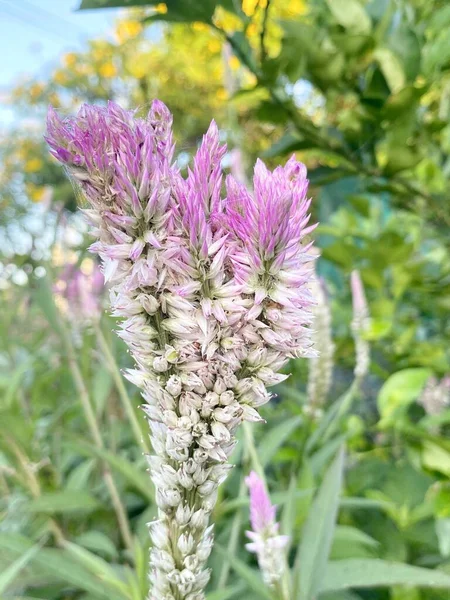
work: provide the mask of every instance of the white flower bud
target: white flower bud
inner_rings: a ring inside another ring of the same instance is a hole
[[[227,390],[220,395],[220,403],[221,405],[226,406],[230,404],[234,401],[235,397],[235,395],[233,391],[229,390]]]
[[[178,362],[179,358],[179,354],[177,350],[173,347],[168,345],[166,345],[166,349],[165,354],[164,356],[168,363],[174,364]]]
[[[174,375],[171,375],[168,380],[166,384],[166,388],[165,388],[173,397],[177,397],[181,394],[182,388],[182,384],[181,380],[178,376]]]
[[[168,537],[168,532],[166,527],[162,521],[153,521],[148,524],[150,533],[153,543],[156,548],[162,549],[166,548],[169,542]]]
[[[175,516],[177,522],[180,526],[184,526],[188,524],[190,520],[192,515],[192,511],[187,504],[181,505],[183,504],[179,504],[176,511]]]
[[[231,435],[229,431],[226,426],[222,423],[216,421],[212,423],[211,428],[212,434],[219,444],[230,441]]]
[[[205,463],[207,460],[209,455],[206,451],[199,448],[197,448],[194,452],[193,457],[196,462],[196,463],[200,465]]]
[[[194,553],[190,555],[186,556],[184,560],[183,561],[183,565],[188,569],[191,571],[195,571],[197,569],[199,562],[197,557]]]
[[[194,437],[198,437],[203,435],[207,433],[208,429],[208,428],[207,424],[203,421],[199,422],[193,426],[192,433]]]
[[[243,410],[243,420],[251,422],[265,422],[256,410],[248,405],[245,404],[242,406]]]
[[[181,497],[180,492],[176,489],[158,489],[156,495],[157,503],[159,507],[164,509],[168,507],[177,507],[181,501]]]
[[[190,554],[192,550],[194,547],[195,541],[192,535],[190,534],[182,534],[179,538],[177,544],[178,548],[183,555],[185,555]]]
[[[212,480],[207,480],[197,488],[198,493],[202,496],[208,496],[216,490],[217,486],[216,482],[210,481]]]
[[[203,529],[207,525],[208,521],[208,517],[204,509],[199,509],[193,513],[191,520],[191,525],[195,528],[199,529]]]
[[[158,356],[154,358],[153,363],[153,367],[155,371],[160,372],[164,372],[168,370],[169,368],[169,364],[165,357]]]
[[[177,423],[177,427],[180,429],[184,430],[189,431],[192,429],[192,423],[189,417],[187,416],[183,416],[178,419]]]
[[[221,394],[227,390],[225,383],[222,378],[217,378],[214,384],[214,392],[215,392],[220,395]]]

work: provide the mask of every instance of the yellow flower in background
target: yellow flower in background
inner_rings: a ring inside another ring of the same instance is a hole
[[[65,67],[70,68],[74,66],[76,64],[77,60],[77,54],[72,52],[68,52],[70,53],[65,54],[62,59],[62,62]]]
[[[57,108],[61,106],[61,101],[59,96],[56,92],[52,92],[48,95],[48,99],[49,103],[50,104],[55,108]]]
[[[155,8],[156,12],[160,14],[166,14],[168,9],[167,10],[167,6],[165,3],[161,3],[155,6]]]
[[[258,28],[256,24],[257,23],[251,22],[247,29],[247,35],[248,37],[252,37],[258,33]]]
[[[68,79],[67,77],[67,73],[59,69],[54,72],[53,77],[54,82],[58,84],[59,85],[63,85],[67,84]]]
[[[107,78],[112,78],[117,75],[117,70],[113,63],[109,62],[102,64],[99,68],[99,73],[102,77]]]
[[[221,48],[221,43],[219,40],[215,39],[214,39],[208,42],[208,50],[213,53],[216,53],[220,52]]]
[[[230,57],[229,61],[229,65],[231,69],[231,70],[236,71],[238,70],[240,66],[240,62],[238,58],[234,55]]]
[[[195,32],[196,31],[200,32],[208,30],[208,26],[205,23],[201,22],[195,22],[191,25]]]
[[[303,15],[307,13],[308,12],[308,8],[306,0],[290,0],[288,6],[288,11],[292,14],[297,16],[298,15]]]
[[[251,17],[254,13],[259,2],[259,0],[243,0],[242,3],[242,9],[246,16]]]
[[[223,88],[222,88],[218,90],[217,89],[216,96],[217,99],[222,101],[227,99],[228,97],[228,95],[225,89]]]
[[[41,169],[43,165],[43,161],[41,159],[37,158],[31,158],[25,162],[24,167],[24,171],[28,173],[32,173],[37,172]]]
[[[41,202],[45,196],[46,190],[46,186],[38,186],[34,184],[29,183],[26,187],[28,195],[32,202]]]
[[[34,83],[30,86],[29,91],[29,93],[32,100],[37,100],[35,99],[39,98],[44,90],[44,85],[40,83]]]
[[[230,13],[225,10],[221,6],[217,6],[217,7],[213,16],[213,23],[218,27],[229,33],[233,32],[237,30],[241,30],[243,24],[241,19],[236,15]]]
[[[142,24],[138,21],[132,20],[123,20],[118,23],[115,31],[116,37],[119,43],[123,43],[138,36],[143,30]]]

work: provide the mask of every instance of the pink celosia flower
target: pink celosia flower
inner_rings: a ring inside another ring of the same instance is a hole
[[[279,525],[276,521],[276,507],[272,505],[263,481],[253,470],[246,479],[250,494],[250,519],[253,531],[245,532],[252,542],[245,545],[249,551],[257,554],[259,564],[264,580],[268,585],[272,586],[283,577],[286,567],[286,560],[283,550],[289,541],[289,536],[278,535]]]
[[[278,372],[292,356],[311,356],[310,328],[312,296],[307,287],[312,275],[310,248],[304,237],[314,229],[309,225],[306,168],[293,158],[284,166],[270,173],[260,161],[256,166],[253,193],[228,176],[226,198],[221,197],[224,148],[220,143],[218,128],[213,121],[202,141],[185,180],[173,162],[172,117],[162,102],[155,101],[144,120],[110,102],[106,107],[83,106],[78,115],[62,121],[52,109],[49,113],[47,139],[53,155],[63,164],[91,207],[84,211],[98,240],[90,248],[101,257],[104,276],[110,285],[113,314],[121,319],[119,336],[127,343],[136,365],[126,376],[141,388],[155,456],[149,457],[151,475],[155,485],[159,519],[150,524],[153,546],[151,553],[151,600],[203,600],[209,572],[205,567],[213,542],[209,518],[217,498],[217,489],[229,471],[228,459],[236,443],[235,434],[240,422],[261,420],[257,409],[271,398],[266,388],[286,378]],[[267,546],[282,542],[277,535]]]
[[[100,318],[101,306],[101,296],[104,286],[104,278],[98,266],[94,264],[92,272],[88,273],[82,271],[74,264],[67,264],[55,285],[55,292],[63,298],[67,304],[67,309],[70,314],[81,321],[89,321]]]

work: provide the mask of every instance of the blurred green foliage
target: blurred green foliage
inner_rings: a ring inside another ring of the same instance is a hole
[[[215,513],[217,547],[211,561],[210,600],[267,597],[251,556],[243,549],[249,504],[242,480],[258,456],[285,529],[291,536],[290,560],[299,581],[298,598],[402,600],[444,600],[450,568],[450,407],[430,416],[418,400],[428,379],[450,373],[450,290],[449,217],[450,7],[440,0],[289,0],[157,1],[83,0],[82,9],[136,5],[117,24],[114,40],[91,40],[83,52],[65,54],[49,80],[23,83],[10,94],[16,107],[43,122],[47,103],[72,112],[82,101],[103,102],[109,98],[144,109],[155,95],[167,102],[174,114],[176,135],[181,145],[180,168],[185,168],[210,118],[216,118],[231,148],[240,150],[245,173],[259,153],[273,166],[294,151],[308,166],[321,255],[318,271],[325,278],[331,301],[336,349],[333,387],[322,417],[308,411],[306,362],[292,362],[292,377],[277,389],[277,398],[263,410],[268,424],[253,427],[253,439],[243,435],[234,459],[236,467],[223,488]],[[62,171],[49,159],[41,136],[24,130],[1,141],[0,193],[2,245],[0,344],[0,513],[0,596],[7,598],[144,599],[147,588],[147,526],[156,512],[143,454],[123,402],[129,398],[140,427],[145,430],[137,393],[117,377],[117,369],[129,366],[129,357],[112,332],[113,320],[103,315],[100,327],[82,326],[52,294],[56,278],[67,261],[89,266],[85,250],[89,242],[75,212],[75,196]],[[366,337],[371,346],[371,372],[360,388],[351,385],[354,360],[349,273],[358,268],[365,285],[372,319]],[[340,456],[330,471],[329,465],[344,443],[347,448],[344,470]],[[108,359],[102,339],[113,354]]]

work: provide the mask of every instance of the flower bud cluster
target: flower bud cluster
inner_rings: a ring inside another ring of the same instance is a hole
[[[240,422],[261,420],[257,409],[271,398],[266,388],[286,378],[278,373],[290,357],[310,355],[311,293],[307,290],[312,271],[305,237],[309,232],[306,170],[293,159],[272,173],[260,162],[256,165],[253,195],[231,177],[226,181],[227,197],[221,198],[222,180],[221,160],[225,152],[214,121],[205,136],[185,179],[173,164],[172,117],[162,102],[155,101],[146,120],[109,102],[107,107],[84,106],[77,116],[62,121],[51,109],[48,120],[48,141],[53,155],[64,164],[90,205],[84,212],[97,239],[90,249],[101,257],[104,276],[110,287],[112,313],[121,319],[119,335],[127,344],[137,366],[126,377],[141,389],[154,455],[149,457],[150,474],[155,484],[159,518],[150,524],[152,542],[150,600],[202,600],[209,575],[205,565],[214,543],[209,518],[217,497],[217,489],[231,468],[227,461],[236,443],[235,432]]]

